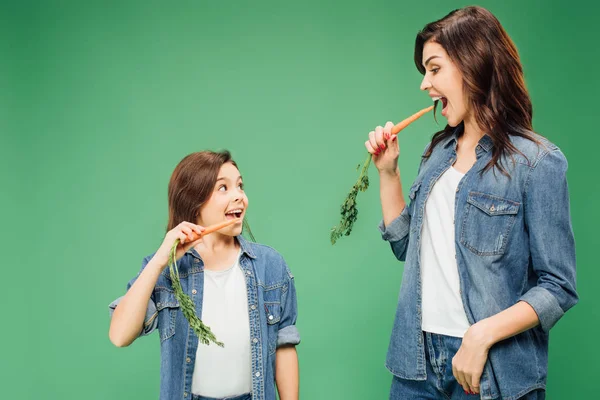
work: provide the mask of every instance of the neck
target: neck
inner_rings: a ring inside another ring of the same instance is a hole
[[[464,120],[464,129],[460,142],[464,145],[468,147],[475,147],[481,139],[485,134],[479,126],[471,114],[467,119]]]
[[[225,251],[237,249],[239,246],[234,236],[224,235],[216,232],[203,238],[202,242],[201,242],[194,247],[200,254],[205,253],[217,253]]]

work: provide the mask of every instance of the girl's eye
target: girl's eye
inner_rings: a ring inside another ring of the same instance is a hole
[[[434,74],[436,74],[439,70],[439,68],[432,68],[430,71]]]
[[[238,187],[240,190],[244,190],[244,184],[242,183],[241,182],[238,186]]]
[[[218,190],[221,191],[226,191],[227,187],[226,189],[226,185],[223,185],[219,186]]]

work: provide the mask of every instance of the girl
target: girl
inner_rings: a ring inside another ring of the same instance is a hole
[[[110,340],[118,347],[128,346],[139,336],[158,330],[161,344],[161,374],[160,399],[212,400],[216,399],[257,400],[276,400],[275,381],[281,400],[298,399],[298,363],[295,345],[301,341],[295,325],[297,315],[296,294],[293,277],[283,258],[270,247],[248,242],[241,236],[242,222],[249,204],[237,166],[227,151],[218,153],[205,151],[188,155],[175,168],[168,187],[169,213],[168,231],[162,244],[156,252],[143,260],[141,271],[127,286],[127,293],[111,304]],[[177,249],[179,275],[183,290],[193,301],[198,315],[225,346],[199,344],[198,338],[182,313],[175,297],[167,266],[170,249],[178,238],[180,243]],[[239,222],[196,241],[191,240],[208,226],[236,217]]]
[[[365,144],[379,172],[383,220],[380,226],[383,239],[389,241],[396,258],[405,262],[402,286],[386,364],[393,376],[390,399],[544,399],[548,357],[549,330],[578,300],[575,288],[575,251],[566,178],[567,162],[562,152],[552,143],[532,131],[532,106],[524,83],[522,67],[515,46],[498,21],[489,11],[478,7],[467,7],[453,12],[440,20],[427,25],[416,37],[415,64],[424,77],[420,88],[441,103],[448,125],[435,135],[425,150],[416,178],[408,192],[410,203],[406,206],[398,167],[399,149],[396,138],[390,135],[392,122],[374,129]]]

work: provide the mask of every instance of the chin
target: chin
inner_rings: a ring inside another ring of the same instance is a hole
[[[234,226],[224,232],[225,235],[234,237],[242,234],[242,227],[236,227]]]
[[[453,128],[455,128],[463,121],[456,121],[452,119],[448,119],[448,125]]]

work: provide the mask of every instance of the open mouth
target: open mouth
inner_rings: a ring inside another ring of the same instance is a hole
[[[447,116],[447,110],[448,102],[447,98],[446,98],[442,96],[433,98],[433,99],[434,102],[441,101],[442,105],[442,114],[443,116]]]
[[[229,219],[241,218],[244,210],[240,208],[236,209],[233,209],[225,213],[226,218]]]

